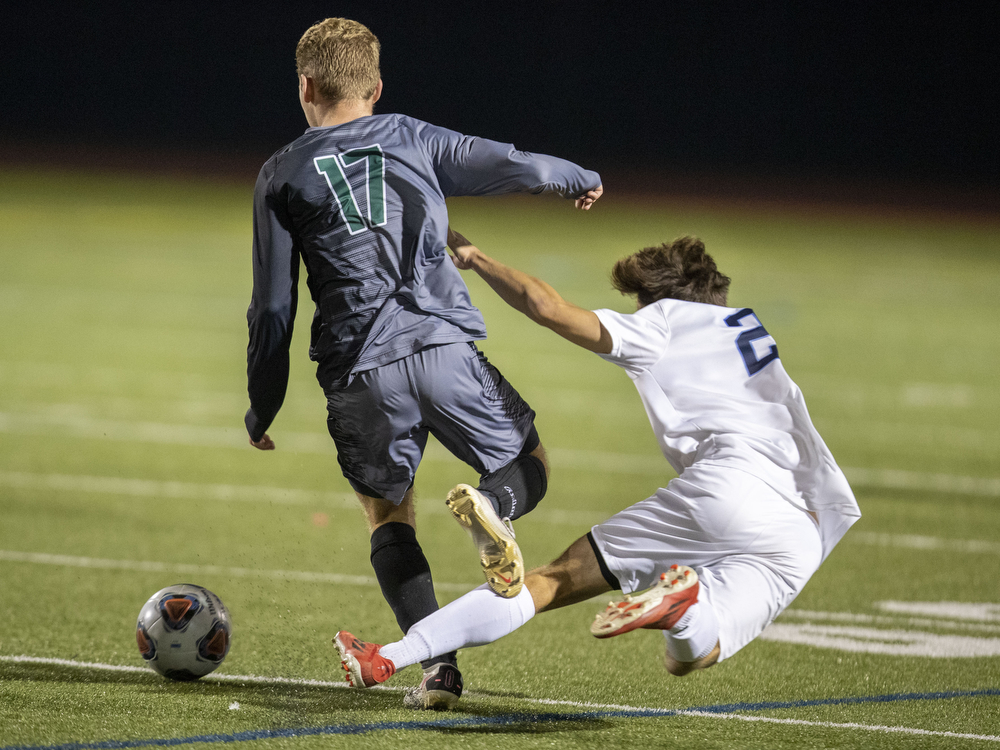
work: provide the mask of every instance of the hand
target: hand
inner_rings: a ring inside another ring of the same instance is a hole
[[[268,434],[265,433],[260,440],[255,442],[251,437],[249,440],[250,444],[257,449],[265,451],[275,450],[275,444]]]
[[[460,270],[468,270],[472,268],[472,262],[475,254],[479,252],[477,248],[467,239],[462,235],[449,227],[448,232],[448,238],[447,242],[449,247],[453,252],[452,259],[456,267]]]
[[[599,185],[598,187],[575,199],[575,208],[582,210],[589,210],[594,203],[600,198],[603,193],[603,185]]]

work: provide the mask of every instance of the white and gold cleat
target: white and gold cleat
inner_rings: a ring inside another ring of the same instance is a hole
[[[500,596],[510,598],[517,596],[523,585],[524,572],[523,559],[514,537],[513,529],[498,517],[491,503],[472,486],[460,484],[449,492],[446,503],[455,518],[470,534],[479,551],[481,564],[489,587]]]

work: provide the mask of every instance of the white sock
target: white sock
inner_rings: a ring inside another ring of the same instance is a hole
[[[500,597],[484,584],[414,624],[402,640],[382,646],[379,654],[393,662],[397,670],[463,647],[483,645],[495,641],[522,626],[535,614],[534,603],[526,586],[517,596],[509,599]]]
[[[679,662],[690,663],[707,656],[719,641],[719,625],[713,609],[707,602],[700,601],[690,606],[674,627],[664,632],[667,642],[667,649],[671,656]]]

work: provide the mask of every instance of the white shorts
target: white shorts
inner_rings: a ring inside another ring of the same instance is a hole
[[[647,499],[633,505],[593,528],[591,532],[609,570],[616,576],[625,594],[652,587],[672,563],[694,567],[700,578],[699,601],[711,605],[719,624],[720,660],[729,657],[751,641],[793,601],[823,559],[818,525],[807,513],[791,504],[762,480],[740,470],[699,461]]]

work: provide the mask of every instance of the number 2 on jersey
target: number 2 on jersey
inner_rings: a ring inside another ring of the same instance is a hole
[[[353,149],[341,154],[314,158],[314,163],[318,173],[324,176],[337,202],[349,233],[353,235],[375,226],[384,226],[387,222],[384,183],[384,160],[382,151],[378,143],[374,145]],[[351,165],[365,160],[364,181],[367,209],[367,223],[362,215],[347,174],[348,169]]]
[[[736,339],[736,345],[750,376],[754,375],[773,361],[779,358],[776,344],[772,343],[769,348],[769,352],[764,357],[758,357],[757,353],[753,346],[754,341],[770,336],[760,321],[750,308],[744,308],[726,317],[725,321],[729,327],[743,327],[745,318],[750,318],[752,323],[756,323],[756,326],[742,332]]]

